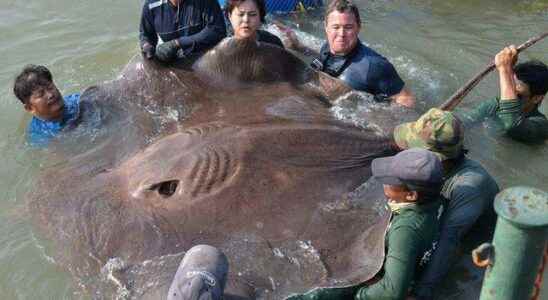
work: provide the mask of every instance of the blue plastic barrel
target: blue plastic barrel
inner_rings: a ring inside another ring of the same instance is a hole
[[[267,12],[272,13],[278,12],[279,13],[286,13],[294,11],[298,6],[300,2],[306,8],[310,8],[320,6],[322,5],[322,0],[267,0],[265,1]],[[223,8],[228,0],[218,0],[219,3]]]

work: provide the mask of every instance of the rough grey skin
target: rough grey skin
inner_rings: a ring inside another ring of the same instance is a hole
[[[122,297],[140,299],[164,298],[184,251],[199,243],[217,247],[227,255],[230,265],[227,297],[277,299],[318,286],[341,286],[370,279],[381,267],[384,256],[384,237],[390,215],[378,190],[358,189],[371,176],[370,165],[372,159],[391,153],[389,134],[392,124],[362,128],[335,119],[329,111],[330,101],[347,89],[337,81],[317,74],[288,52],[273,46],[227,39],[193,65],[194,70],[171,68],[136,57],[116,80],[90,89],[82,95],[83,113],[80,128],[51,149],[66,161],[45,169],[36,182],[34,191],[29,194],[29,206],[37,229],[43,237],[54,242],[53,255],[57,262],[68,269],[83,288],[96,299]],[[370,113],[370,124],[383,124],[395,115],[390,109]]]

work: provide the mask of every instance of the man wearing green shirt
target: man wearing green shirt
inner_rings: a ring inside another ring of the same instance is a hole
[[[444,171],[444,181],[441,192],[444,199],[444,210],[440,220],[440,232],[436,248],[431,254],[429,261],[425,265],[415,283],[414,290],[417,300],[428,300],[433,299],[433,291],[441,282],[448,272],[454,259],[461,240],[484,214],[492,212],[492,204],[495,196],[499,190],[497,183],[487,171],[477,162],[465,156],[464,141],[464,129],[460,121],[450,112],[432,108],[415,122],[404,123],[396,126],[393,133],[394,141],[400,149],[420,148],[430,150],[441,158]]]
[[[441,161],[435,154],[427,150],[415,148],[403,151],[394,156],[374,159],[372,163],[372,173],[376,180],[384,185],[384,193],[388,200],[388,204],[392,212],[392,217],[386,237],[386,255],[382,270],[377,276],[379,280],[352,287],[316,289],[304,294],[290,296],[290,300],[351,299],[361,300],[372,299],[405,299],[417,268],[425,252],[431,249],[438,230],[438,217],[440,205],[439,197],[443,176]]]
[[[530,61],[513,66],[519,57],[514,45],[505,48],[496,55],[495,60],[496,67],[499,74],[500,86],[500,97],[483,102],[470,111],[460,111],[456,113],[467,128],[488,118],[494,118],[508,136],[516,140],[527,143],[543,143],[548,137],[548,120],[538,109],[548,90],[548,67],[540,61]]]

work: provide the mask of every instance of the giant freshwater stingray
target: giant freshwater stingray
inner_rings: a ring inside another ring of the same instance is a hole
[[[228,299],[256,298],[278,299],[319,286],[344,286],[369,280],[380,270],[384,257],[384,238],[390,216],[379,190],[366,183],[371,176],[370,164],[372,159],[392,153],[390,132],[403,109],[374,109],[366,117],[367,127],[336,119],[330,110],[331,102],[348,91],[341,83],[316,72],[286,50],[266,44],[227,39],[199,59],[191,68],[176,68],[135,57],[115,80],[88,89],[82,95],[81,124],[50,149],[63,159],[43,170],[29,195],[29,208],[40,236],[52,242],[51,256],[71,273],[83,289],[97,299],[117,297],[140,299],[163,299],[183,253],[195,244],[211,244],[225,252],[230,262],[230,281],[227,291]]]

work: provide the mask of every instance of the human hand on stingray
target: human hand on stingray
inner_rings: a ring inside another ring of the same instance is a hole
[[[142,52],[143,56],[147,59],[152,59],[154,56],[155,48],[149,43],[145,43],[142,48]]]
[[[161,44],[156,47],[156,56],[160,61],[165,62],[172,62],[176,60],[177,58],[177,54],[180,47],[176,39],[169,41]]]

